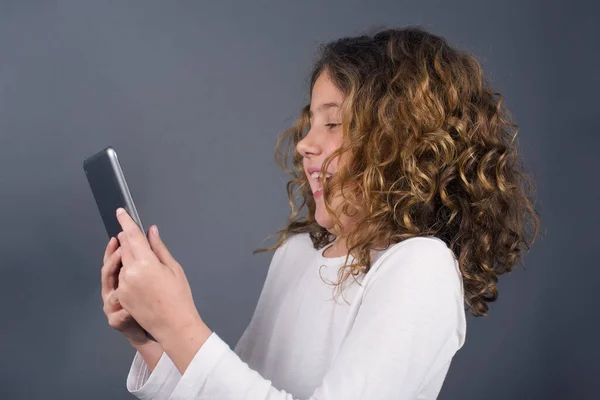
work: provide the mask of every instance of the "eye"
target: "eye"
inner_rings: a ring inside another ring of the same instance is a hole
[[[324,126],[328,127],[330,130],[333,129],[338,126],[342,124],[336,123],[329,123]]]

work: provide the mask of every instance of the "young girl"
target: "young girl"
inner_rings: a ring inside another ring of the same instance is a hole
[[[123,230],[117,242],[113,237],[107,247],[102,271],[104,310],[111,326],[123,333],[137,351],[127,381],[127,389],[141,399],[317,399],[321,400],[384,399],[436,399],[455,353],[465,344],[465,308],[476,316],[486,315],[489,303],[497,299],[497,276],[514,268],[537,234],[538,220],[529,192],[531,186],[518,157],[515,139],[517,131],[502,106],[502,97],[488,88],[476,58],[449,47],[445,40],[418,29],[394,29],[367,36],[340,39],[325,46],[311,76],[309,105],[305,106],[296,125],[282,135],[276,147],[288,140],[283,165],[291,145],[294,151],[292,178],[287,187],[292,212],[287,226],[281,232],[268,272],[254,315],[233,351],[199,316],[181,265],[170,254],[153,225],[146,236],[122,209],[117,214]],[[157,340],[149,342],[142,327]]]

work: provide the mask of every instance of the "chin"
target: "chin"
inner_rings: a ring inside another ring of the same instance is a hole
[[[315,219],[318,224],[322,227],[326,229],[331,233],[332,233],[333,224],[333,220],[329,217],[323,217],[318,211],[315,215]]]

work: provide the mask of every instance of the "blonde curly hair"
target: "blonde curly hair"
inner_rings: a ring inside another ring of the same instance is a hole
[[[354,229],[345,236],[348,247],[356,262],[340,267],[338,287],[349,277],[367,273],[371,266],[371,251],[380,243],[396,243],[415,236],[434,236],[443,240],[455,254],[463,277],[466,307],[476,316],[487,316],[488,303],[497,300],[497,276],[513,269],[539,233],[539,216],[533,206],[533,183],[525,172],[517,150],[518,127],[511,121],[500,94],[489,89],[480,65],[474,56],[450,47],[444,39],[417,28],[383,30],[372,35],[344,38],[323,45],[311,75],[310,90],[321,73],[327,72],[331,80],[345,95],[342,111],[343,145],[328,157],[322,168],[325,172],[332,159],[339,156],[348,160],[324,186],[324,204],[340,228],[339,215],[331,207],[332,194],[341,191],[344,200],[342,211],[363,210]],[[280,167],[293,176],[286,185],[291,213],[285,228],[275,233],[279,235],[278,244],[255,252],[276,250],[292,234],[308,232],[315,248],[320,249],[334,241],[335,236],[315,222],[315,202],[296,146],[310,128],[309,105],[305,105],[296,124],[279,136],[275,149],[275,158]],[[293,153],[293,166],[287,167],[290,147]],[[306,205],[307,213],[300,214]]]

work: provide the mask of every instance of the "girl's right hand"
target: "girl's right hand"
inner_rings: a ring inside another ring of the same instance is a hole
[[[116,295],[116,291],[118,284],[119,267],[121,266],[121,250],[117,239],[112,236],[106,248],[103,260],[103,266],[101,270],[102,294],[103,304],[104,302],[103,310],[108,319],[108,325],[120,332],[135,346],[147,343],[149,340],[143,328],[134,320],[129,312],[122,308]]]

